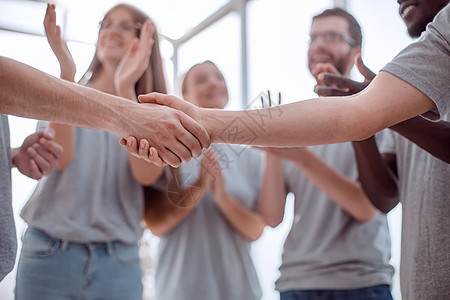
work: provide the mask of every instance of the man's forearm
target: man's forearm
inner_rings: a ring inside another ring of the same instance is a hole
[[[435,107],[434,103],[425,95],[413,86],[389,73],[381,72],[364,91],[353,96],[341,97],[324,97],[311,100],[307,100],[265,109],[246,111],[228,111],[200,109],[200,114],[204,124],[213,142],[259,145],[264,146],[304,146],[335,143],[357,140],[363,140],[383,129],[425,112]]]
[[[395,125],[390,128],[413,142],[423,149],[447,163],[450,163],[450,122],[442,121],[434,122],[427,120],[420,116],[418,116]]]
[[[13,115],[81,126],[90,128],[111,131],[126,137],[126,132],[121,130],[123,124],[117,124],[120,114],[128,104],[122,99],[55,78],[47,74],[16,61],[2,57],[0,57],[0,113]]]

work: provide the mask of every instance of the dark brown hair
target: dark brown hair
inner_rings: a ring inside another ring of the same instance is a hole
[[[344,10],[340,8],[333,8],[331,9],[327,9],[325,10],[321,13],[313,17],[313,21],[317,19],[326,17],[335,16],[341,17],[347,20],[349,27],[350,37],[356,42],[356,46],[362,47],[362,35],[361,28],[357,20],[351,14]]]

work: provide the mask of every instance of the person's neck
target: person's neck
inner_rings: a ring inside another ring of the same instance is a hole
[[[100,91],[111,94],[115,95],[116,93],[114,83],[115,67],[106,65],[102,65],[102,66],[97,75],[90,83],[92,87]]]

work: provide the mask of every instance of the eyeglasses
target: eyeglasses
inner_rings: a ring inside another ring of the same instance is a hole
[[[127,21],[122,22],[116,25],[112,22],[108,20],[106,20],[99,22],[100,29],[99,27],[100,32],[101,31],[108,30],[115,28],[119,31],[125,33],[135,33],[137,30],[138,34],[142,26],[142,24],[137,22]]]
[[[355,40],[345,34],[334,32],[324,32],[326,33],[315,34],[311,34],[308,39],[310,44],[314,43],[318,38],[322,39],[324,43],[331,44],[336,43],[341,41],[345,41],[353,47],[357,45]]]

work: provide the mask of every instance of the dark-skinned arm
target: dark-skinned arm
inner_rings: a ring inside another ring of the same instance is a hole
[[[450,163],[450,122],[442,121],[431,121],[420,116],[418,116],[402,122],[395,125],[390,128],[403,136],[434,156],[442,160],[447,163]],[[362,75],[365,75],[365,82],[360,82],[354,81],[347,77],[333,74],[321,73],[321,82],[325,85],[316,87],[315,92],[322,96],[342,96],[355,94],[363,90],[370,82],[373,78],[375,74],[366,67],[359,56],[357,60],[356,64]]]
[[[396,154],[380,154],[374,138],[373,136],[363,141],[358,141],[352,142],[356,158],[359,177],[359,180],[366,194],[374,206],[383,213],[387,213],[395,207],[399,202],[398,182],[397,177]]]

